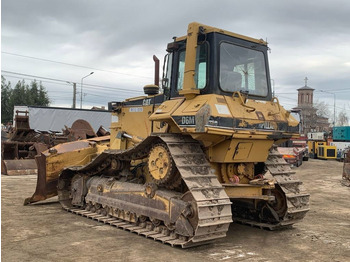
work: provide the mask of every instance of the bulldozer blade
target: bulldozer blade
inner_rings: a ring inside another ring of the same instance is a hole
[[[35,160],[37,164],[38,170],[37,175],[38,173],[36,189],[35,192],[32,197],[28,198],[25,199],[24,204],[25,205],[32,203],[33,203],[44,200],[50,197],[57,195],[57,185],[58,175],[56,179],[49,180],[46,176],[46,157],[44,154],[40,154],[35,157]]]
[[[33,159],[21,159],[17,160],[2,160],[2,163],[1,174],[13,176],[11,175],[30,175],[37,174],[37,168],[36,161]]]
[[[36,189],[32,197],[26,198],[23,205],[26,205],[47,199],[57,195],[57,187],[59,175],[66,167],[73,166],[82,166],[89,162],[100,153],[109,140],[109,135],[104,137],[100,137],[66,143],[57,145],[43,152],[35,157],[35,160],[37,164],[38,171],[38,175]]]

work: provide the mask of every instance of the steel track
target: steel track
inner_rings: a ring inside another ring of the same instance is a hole
[[[183,180],[188,189],[187,193],[190,202],[194,202],[194,206],[197,220],[190,223],[194,226],[194,235],[190,238],[171,233],[163,227],[154,227],[151,222],[138,224],[123,220],[119,218],[105,216],[95,213],[77,208],[70,204],[69,192],[65,191],[59,192],[59,199],[64,210],[80,215],[130,231],[153,239],[172,246],[180,246],[184,248],[205,244],[213,240],[220,238],[225,237],[232,219],[231,208],[231,203],[222,186],[213,172],[199,143],[190,137],[186,137],[182,135],[170,134],[162,134],[157,136],[151,136],[133,148],[128,150],[122,151],[109,150],[100,155],[96,160],[81,168],[73,168],[72,171],[77,172],[83,172],[91,176],[95,175],[106,167],[102,165],[109,156],[125,161],[145,158],[149,149],[153,143],[160,140],[167,145],[168,149]]]
[[[241,223],[250,225],[256,227],[272,230],[276,230],[286,228],[292,225],[301,221],[309,210],[309,201],[310,195],[307,193],[302,185],[302,183],[295,175],[295,171],[293,171],[288,163],[284,160],[282,155],[278,152],[277,147],[273,146],[270,151],[267,161],[265,163],[268,171],[269,171],[276,183],[282,190],[285,196],[285,198],[287,209],[284,215],[279,222],[275,224],[265,223],[257,221],[237,217],[234,217],[234,220]]]

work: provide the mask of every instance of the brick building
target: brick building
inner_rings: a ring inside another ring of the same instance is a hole
[[[317,114],[317,108],[314,107],[313,102],[313,93],[315,89],[311,88],[312,87],[307,86],[307,77],[303,80],[305,80],[305,86],[301,87],[302,88],[297,89],[298,93],[298,106],[292,110],[300,111],[301,118],[300,123],[301,121],[301,134],[307,135],[308,132],[330,132],[330,125],[328,121],[328,118],[319,116]]]

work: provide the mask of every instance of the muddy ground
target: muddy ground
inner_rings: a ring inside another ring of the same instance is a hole
[[[295,225],[292,229],[280,231],[268,231],[237,224],[231,224],[227,237],[219,240],[212,244],[184,250],[168,246],[123,230],[63,211],[55,198],[40,204],[29,206],[22,205],[25,198],[31,196],[35,189],[36,181],[36,176],[1,176],[1,261],[152,261],[300,261],[350,261],[350,188],[341,185],[342,163],[334,161],[310,160],[300,167],[295,169],[311,195],[310,204],[311,209],[302,222]]]

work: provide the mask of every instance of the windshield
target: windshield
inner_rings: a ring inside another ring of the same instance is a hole
[[[238,91],[248,92],[249,95],[263,96],[264,97],[268,95],[267,79],[266,74],[265,61],[263,52],[223,42],[220,46],[220,86],[223,91],[231,92]]]

